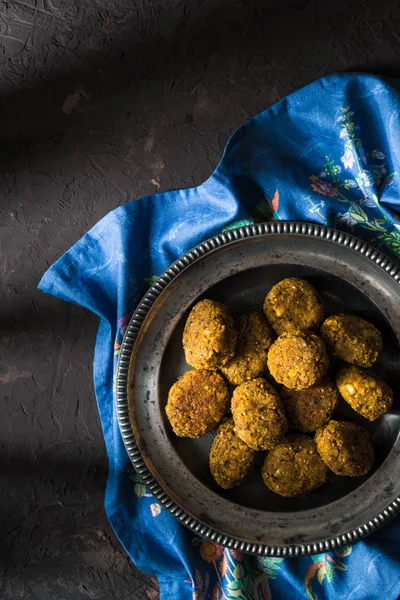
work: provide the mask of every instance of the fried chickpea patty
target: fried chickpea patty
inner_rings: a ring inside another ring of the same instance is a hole
[[[197,369],[217,370],[234,356],[237,334],[232,317],[227,307],[219,302],[211,300],[203,300],[196,304],[191,311],[186,322],[183,335],[183,346],[187,363]]]
[[[271,346],[268,353],[268,367],[271,374],[277,382],[282,384],[287,388],[299,390],[307,389],[319,381],[326,373],[328,366],[328,358],[325,346],[320,338],[314,334],[297,333],[283,333]]]
[[[303,279],[293,278],[288,278],[281,281],[273,287],[266,297],[263,306],[265,314],[278,334],[285,332],[306,331],[315,329],[319,326],[323,319],[324,309],[322,301],[313,286]]]
[[[331,348],[334,355],[346,362],[362,367],[370,367],[375,363],[382,348],[382,337],[379,331],[375,326],[361,318],[354,315],[346,315],[342,314],[329,317],[326,319],[321,327],[321,335],[327,346]]]
[[[262,477],[265,484],[270,490],[279,495],[289,497],[309,492],[325,483],[328,469],[318,454],[315,442],[306,435],[296,434],[291,434],[286,439],[267,454],[262,470]]]
[[[277,392],[272,385],[262,378],[258,378],[249,382],[243,383],[234,390],[231,407],[236,433],[248,446],[256,450],[269,450],[282,440],[287,430],[287,422],[282,403]]]
[[[358,413],[370,421],[374,421],[390,410],[393,400],[393,393],[390,387],[383,381],[374,375],[371,371],[367,371],[355,366],[343,367],[338,374],[336,381],[341,395],[348,404]]]
[[[259,377],[267,368],[267,352],[274,338],[274,332],[262,313],[254,312],[249,314],[241,316],[235,321],[235,325],[238,332],[238,338],[236,346],[235,356],[224,365],[221,370],[224,375],[231,384],[238,385],[252,379]]]
[[[325,463],[335,474],[345,476],[361,476],[366,474],[372,466],[374,459],[374,450],[370,440],[369,433],[360,425],[350,422],[339,421],[331,420],[325,427],[317,431],[315,438],[318,451],[322,459]]]
[[[235,433],[234,423],[232,418],[226,418],[220,425],[211,449],[209,462],[211,474],[219,486],[225,489],[230,489],[241,483],[247,476],[253,468],[255,459],[256,451],[247,446]]]
[[[292,428],[302,432],[314,432],[328,423],[337,404],[339,399],[339,393],[334,383],[326,379],[320,383],[316,384],[305,390],[294,390],[283,387],[280,392],[289,424]]]
[[[170,389],[166,409],[166,413],[175,434],[181,437],[199,438],[203,436],[211,429],[221,421],[229,402],[229,394],[225,382],[220,374],[204,370],[192,370],[185,373]]]

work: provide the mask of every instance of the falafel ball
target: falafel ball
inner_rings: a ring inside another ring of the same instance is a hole
[[[349,366],[341,369],[337,376],[336,382],[341,395],[348,404],[358,413],[370,421],[374,421],[390,410],[393,400],[393,392],[389,386],[372,372],[355,366]]]
[[[234,423],[232,418],[225,418],[218,427],[218,431],[211,448],[209,462],[211,474],[219,486],[225,489],[230,489],[236,486],[242,482],[252,470],[255,462],[256,451],[247,446],[235,433]]]
[[[276,284],[270,291],[265,299],[263,308],[267,317],[278,334],[279,335],[285,332],[307,331],[316,329],[322,321],[324,313],[324,309],[322,301],[313,286],[305,280],[297,278],[287,278]]]
[[[268,367],[271,374],[277,382],[282,384],[286,387],[291,389],[300,390],[307,389],[322,379],[322,377],[326,374],[328,366],[328,355],[324,344],[320,338],[314,334],[297,332],[295,333],[283,333],[271,346],[268,353]]]
[[[267,352],[275,336],[271,327],[262,313],[256,312],[251,313],[240,317],[234,322],[238,333],[235,356],[220,369],[229,382],[234,385],[239,385],[244,382],[258,377],[267,369]]]
[[[334,355],[346,362],[361,367],[371,367],[376,361],[383,346],[381,333],[374,325],[355,315],[349,315],[341,314],[328,317],[321,326],[321,336],[328,347],[330,347]]]
[[[325,483],[328,470],[318,453],[315,442],[306,435],[296,434],[290,434],[286,439],[267,454],[262,469],[262,477],[265,484],[271,491],[282,496],[289,497],[309,492]]]
[[[357,424],[350,422],[331,420],[326,426],[317,431],[315,438],[317,446],[318,452],[325,463],[336,475],[349,476],[353,477],[365,475],[371,468],[374,461],[374,451],[368,431],[361,426]]]
[[[198,438],[203,436],[221,421],[229,403],[229,394],[225,382],[219,373],[202,370],[192,370],[185,373],[170,389],[166,409],[166,413],[175,434],[181,437]]]
[[[236,388],[233,393],[231,407],[236,433],[247,445],[255,450],[267,450],[272,448],[282,440],[287,430],[287,422],[282,403],[277,392],[271,384],[262,378],[258,378],[242,384]]]
[[[339,399],[339,394],[336,385],[327,379],[325,379],[320,383],[316,384],[305,390],[295,390],[283,387],[280,392],[289,424],[294,429],[301,432],[314,432],[328,423],[337,404]]]
[[[197,303],[192,309],[186,322],[183,334],[183,346],[187,363],[197,369],[217,370],[234,356],[237,334],[232,317],[227,307],[219,302],[211,300],[204,300]]]

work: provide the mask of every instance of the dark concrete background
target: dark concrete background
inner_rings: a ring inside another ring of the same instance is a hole
[[[109,210],[134,198],[158,191],[198,184],[211,174],[231,133],[242,122],[294,90],[323,75],[342,70],[369,70],[397,76],[400,72],[400,8],[397,0],[362,1],[240,0],[4,0],[0,5],[0,236],[1,252],[0,321],[1,325],[0,380],[2,387],[0,430],[0,599],[5,600],[67,600],[108,599],[153,600],[158,597],[156,580],[138,572],[117,543],[102,508],[107,464],[93,390],[91,364],[97,321],[93,315],[40,293],[35,287],[45,269]]]

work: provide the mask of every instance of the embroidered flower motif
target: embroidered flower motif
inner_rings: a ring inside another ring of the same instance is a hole
[[[352,217],[349,213],[345,213],[341,215],[340,214],[339,221],[345,224],[350,227],[353,227],[357,222],[357,220]]]
[[[128,476],[132,483],[134,484],[133,487],[135,493],[138,498],[147,497],[151,497],[153,496],[149,493],[148,493],[147,489],[143,484],[141,479],[137,473],[135,472],[133,468],[132,468],[128,470]]]
[[[345,168],[350,169],[353,167],[355,161],[354,160],[353,154],[350,150],[346,149],[345,154],[341,157],[341,161]]]
[[[233,222],[225,226],[222,230],[222,232],[230,231],[230,230],[254,224],[254,219],[250,218],[252,219],[246,219],[238,221]]]
[[[373,180],[372,176],[368,173],[364,171],[362,171],[358,176],[358,178],[360,185],[367,187],[371,187]]]
[[[244,560],[244,554],[241,552],[231,549],[230,552],[233,558],[238,561],[241,562]]]
[[[385,158],[385,154],[381,151],[377,150],[373,150],[371,154],[372,156],[373,157],[379,160],[384,160]]]
[[[160,504],[156,503],[154,503],[150,505],[150,510],[151,514],[153,517],[157,517],[160,513],[161,512],[161,508]]]
[[[121,317],[118,321],[118,327],[123,331],[121,332],[125,332],[127,326],[132,316],[133,312],[132,310]]]
[[[350,555],[352,551],[352,546],[350,545],[345,545],[341,547],[336,549],[335,552],[337,556],[341,558],[346,557]]]
[[[226,554],[226,550],[223,554],[221,562],[219,564],[219,570],[222,577],[225,577],[226,574],[228,569],[228,560]]]
[[[223,592],[222,592],[220,583],[218,582],[217,582],[214,587],[213,592],[212,600],[222,600],[223,596]]]
[[[334,197],[338,196],[338,193],[331,183],[326,181],[322,181],[319,177],[312,175],[309,178],[312,183],[310,185],[313,190],[318,193],[325,196]]]
[[[143,484],[139,483],[135,483],[134,487],[134,491],[136,495],[138,498],[150,496],[150,493],[149,495],[146,488]]]
[[[311,194],[305,197],[308,204],[307,211],[315,219],[326,222],[330,219],[334,219],[337,226],[344,229],[362,228],[369,231],[372,243],[395,254],[398,259],[400,255],[400,226],[399,222],[393,222],[392,213],[381,206],[377,192],[381,193],[384,188],[394,183],[399,175],[396,171],[391,172],[391,168],[386,162],[385,154],[380,150],[374,149],[366,153],[360,136],[357,132],[361,129],[353,119],[354,113],[348,106],[341,109],[341,114],[335,119],[339,126],[340,137],[343,141],[343,147],[341,161],[342,168],[335,163],[335,159],[325,155],[325,168],[319,172],[319,176],[313,175],[309,177],[311,190],[325,197],[327,208]],[[351,169],[354,173],[352,179],[342,178],[338,175],[345,169]],[[330,567],[325,565],[326,560],[323,565],[318,571],[320,578],[325,577],[328,573]],[[336,209],[336,203],[347,205],[347,209],[341,215]],[[328,198],[334,198],[335,202],[331,204]]]
[[[279,203],[280,197],[278,189],[276,189],[273,196],[271,200],[271,205],[273,213],[277,213],[279,207]]]
[[[212,542],[208,541],[204,541],[200,547],[200,554],[203,559],[204,560],[209,563],[214,563],[222,556],[223,550],[221,546],[217,545]]]
[[[313,579],[316,578],[319,584],[322,586],[325,580],[329,583],[334,579],[337,571],[346,571],[348,567],[345,563],[335,560],[328,554],[319,554],[311,557],[313,562],[307,571],[304,582],[305,591],[310,600],[316,600],[317,596],[312,589]]]

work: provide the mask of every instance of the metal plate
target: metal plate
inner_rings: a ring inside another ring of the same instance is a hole
[[[367,535],[386,522],[400,510],[400,478],[399,397],[400,357],[399,268],[372,247],[352,236],[317,225],[284,222],[253,225],[224,233],[201,244],[173,264],[149,290],[131,319],[121,349],[117,375],[117,405],[120,428],[131,461],[150,490],[175,517],[197,533],[218,543],[252,553],[274,556],[296,556],[325,551],[346,543],[352,543]],[[211,434],[199,440],[181,439],[174,435],[165,416],[165,407],[169,388],[188,367],[185,363],[181,340],[184,324],[191,307],[204,297],[224,301],[235,316],[262,306],[263,299],[273,284],[288,276],[305,277],[316,287],[324,300],[327,313],[351,312],[372,321],[382,332],[385,345],[376,370],[396,391],[392,411],[374,423],[369,423],[354,412],[342,401],[336,413],[337,417],[360,422],[370,430],[376,451],[376,461],[370,473],[362,478],[337,477],[331,473],[325,486],[309,494],[293,498],[281,498],[265,488],[257,469],[245,484],[226,492],[217,486],[208,471],[208,455],[212,440]]]

